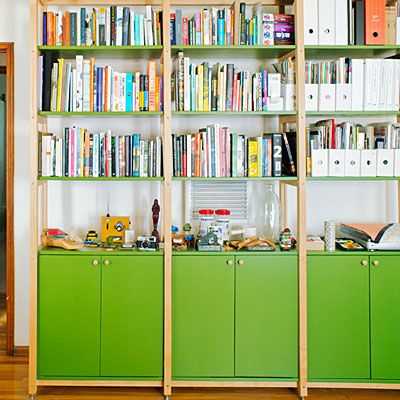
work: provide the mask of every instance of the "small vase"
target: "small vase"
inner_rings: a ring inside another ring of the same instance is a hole
[[[279,239],[281,228],[281,209],[279,199],[274,190],[274,186],[272,184],[268,184],[266,190],[264,209],[264,231],[263,233],[265,238],[270,240],[276,243]]]

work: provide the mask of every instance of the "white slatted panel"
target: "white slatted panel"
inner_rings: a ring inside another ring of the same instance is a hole
[[[198,210],[203,209],[211,209],[215,210],[220,209],[227,209],[231,211],[231,220],[238,220],[243,221],[248,219],[248,213],[249,199],[247,182],[192,182],[191,191],[191,196],[192,212],[193,218],[198,218]]]

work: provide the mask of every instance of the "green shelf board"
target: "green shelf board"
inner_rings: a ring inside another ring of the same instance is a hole
[[[101,181],[162,181],[165,179],[162,177],[43,177],[39,176],[37,180],[44,181],[88,181],[92,182]]]
[[[296,250],[282,251],[278,249],[275,251],[247,251],[243,250],[237,251],[224,251],[226,250],[218,251],[200,251],[193,249],[188,250],[180,251],[173,250],[173,256],[205,256],[209,255],[224,256],[233,256],[237,255],[248,256],[261,256],[265,257],[276,256],[292,256],[298,254]]]
[[[78,55],[82,55],[105,59],[129,59],[152,58],[159,58],[164,46],[159,46],[38,46],[38,50],[42,52],[45,51],[49,51],[53,53],[58,57],[67,59]]]
[[[256,46],[242,45],[225,45],[221,46],[215,45],[171,45],[171,53],[174,54],[178,53],[179,51],[183,51],[185,56],[198,57],[213,57],[222,58],[220,57],[229,58],[255,58],[262,59],[279,58],[295,50],[297,46],[293,45],[271,46],[254,45]]]
[[[292,181],[297,181],[297,177],[287,176],[282,177],[172,177],[172,181],[215,181],[219,182],[223,181],[227,182],[232,181],[232,182],[241,181]]]
[[[308,116],[398,116],[400,115],[400,111],[307,111],[306,114]]]
[[[400,53],[400,46],[398,45],[369,46],[361,45],[350,45],[346,46],[342,45],[307,45],[305,48],[306,59],[323,58],[332,59],[343,56],[355,58],[382,58],[395,55]]]
[[[127,255],[132,256],[149,256],[153,255],[159,256],[163,256],[164,253],[162,249],[155,251],[148,251],[128,250],[121,250],[117,249],[113,250],[108,250],[104,248],[98,248],[84,247],[80,249],[76,250],[66,250],[61,248],[51,247],[44,247],[40,246],[38,249],[38,255],[69,255],[73,256],[86,255],[102,256],[103,255],[116,255],[123,256]]]
[[[308,182],[309,181],[395,181],[400,180],[400,177],[307,177]]]
[[[366,251],[368,250],[362,251],[352,251],[336,250],[332,252],[326,251],[307,251],[307,255],[310,256],[379,256],[383,255],[388,256],[398,256],[400,255],[400,251]]]
[[[278,116],[294,116],[298,113],[295,111],[172,111],[172,115],[177,116],[190,116],[213,115],[224,116],[222,115],[231,116],[244,116],[248,115],[269,116],[273,117]]]
[[[88,116],[92,117],[101,116],[138,116],[142,117],[155,116],[162,116],[163,112],[143,112],[138,111],[132,112],[59,112],[43,111],[39,111],[38,114],[40,116],[50,117],[55,116]]]
[[[205,382],[203,381],[210,382],[286,382],[290,384],[297,381],[299,379],[290,377],[286,378],[280,378],[282,377],[274,378],[268,378],[250,377],[252,378],[244,377],[205,377],[181,377],[173,376],[172,380],[181,382],[190,381]],[[291,386],[293,385],[288,385]]]

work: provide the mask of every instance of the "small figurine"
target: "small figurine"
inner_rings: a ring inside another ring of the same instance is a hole
[[[158,225],[160,210],[160,206],[157,199],[155,199],[152,207],[152,211],[153,229],[152,236],[156,237],[157,243],[161,242],[160,241],[159,233],[157,229]]]
[[[98,245],[98,236],[97,232],[93,229],[90,229],[88,232],[84,241],[84,245],[88,247],[97,247]]]
[[[285,228],[281,233],[279,239],[280,249],[283,251],[288,251],[296,246],[297,241],[296,240],[293,236],[289,228]]]
[[[191,233],[192,228],[190,224],[191,223],[186,223],[183,228],[184,233],[185,237],[185,241],[187,242],[187,246],[191,248],[194,248],[195,242],[195,238],[194,234]]]
[[[179,228],[176,226],[172,225],[171,227],[172,235],[172,246],[173,250],[180,251],[188,250],[187,249],[187,243],[185,239],[185,235],[179,234]]]

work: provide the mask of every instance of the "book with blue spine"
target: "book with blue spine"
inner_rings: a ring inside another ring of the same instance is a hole
[[[219,10],[218,13],[218,36],[217,34],[218,40],[218,45],[224,45],[225,43],[225,25],[224,12],[223,10]]]
[[[42,41],[43,45],[47,45],[47,12],[43,12],[43,30]]]
[[[133,74],[131,73],[127,73],[126,76],[126,112],[131,112],[133,109],[133,95],[132,97],[133,89]]]
[[[81,44],[83,47],[86,43],[86,33],[85,29],[86,19],[86,8],[81,8],[80,11],[80,27],[81,39],[80,37]]]
[[[139,162],[140,150],[140,134],[133,134],[132,137],[132,176],[135,177],[139,177],[140,175],[140,166]]]
[[[127,46],[128,45],[129,29],[129,25],[130,11],[129,7],[123,7],[123,13],[122,32],[122,44],[123,46]]]
[[[170,23],[171,41],[171,45],[176,45],[176,37],[175,32],[176,34],[175,23],[175,18],[170,18]]]
[[[178,10],[178,8],[175,12],[176,16],[175,21],[175,30],[173,31],[175,34],[175,41],[176,45],[182,45],[182,10]]]

